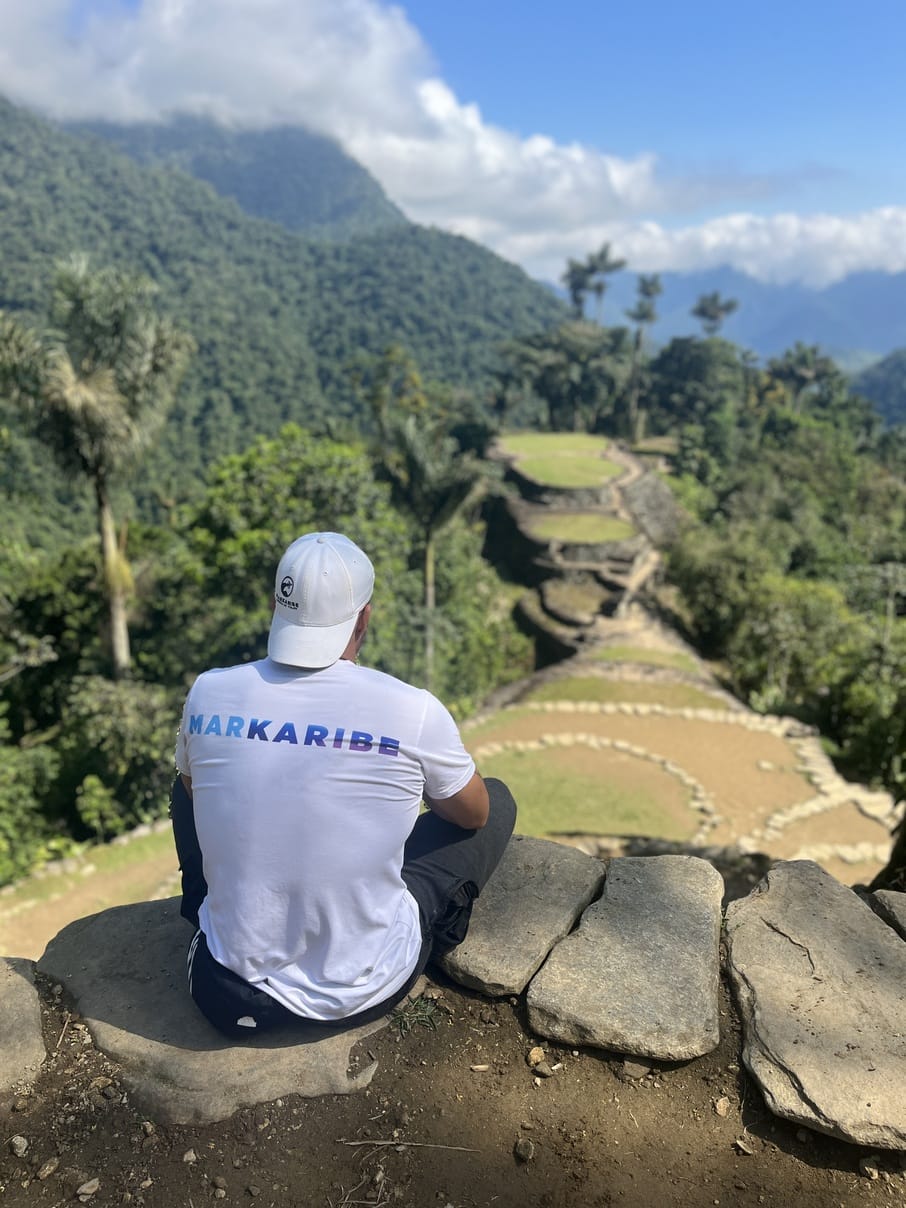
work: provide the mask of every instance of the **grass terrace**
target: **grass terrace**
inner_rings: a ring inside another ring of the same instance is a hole
[[[635,536],[637,531],[628,521],[594,512],[555,511],[543,514],[529,520],[528,524],[532,535],[541,540],[552,540],[576,544],[602,544],[623,541]]]
[[[538,752],[506,751],[481,759],[482,773],[502,779],[510,788],[519,804],[518,833],[533,835],[571,833],[651,835],[679,841],[690,838],[697,822],[688,804],[689,791],[657,765],[629,757],[615,750],[594,750],[579,744],[569,748],[550,747]]]
[[[590,701],[602,703],[630,703],[659,704],[669,708],[720,708],[725,706],[721,698],[693,685],[681,684],[616,681],[596,676],[572,676],[548,681],[522,699],[530,702],[569,701]]]
[[[595,660],[605,662],[627,662],[659,667],[670,668],[695,674],[699,673],[700,669],[695,659],[690,655],[682,651],[674,651],[621,644],[614,644],[599,647],[591,655]]]
[[[500,439],[500,446],[503,452],[516,458],[519,470],[536,481],[549,486],[567,488],[599,487],[622,473],[622,467],[605,457],[610,445],[606,439],[582,433],[548,433],[526,432],[511,434]]]
[[[609,594],[608,590],[597,583],[571,582],[567,580],[554,580],[544,584],[544,598],[546,603],[567,613],[597,613]]]
[[[0,950],[38,958],[50,938],[71,921],[113,906],[145,900],[157,896],[163,885],[169,886],[169,893],[178,893],[178,866],[172,834],[168,829],[132,839],[126,844],[87,845],[64,866],[72,870],[33,877],[5,889],[0,899]]]
[[[812,800],[815,789],[801,769],[795,745],[774,733],[750,728],[718,707],[712,717],[604,712],[592,702],[563,702],[548,711],[523,702],[464,729],[463,737],[484,775],[498,776],[509,782],[519,804],[519,828],[523,833],[548,834],[564,831],[648,834],[679,838],[693,834],[699,824],[699,813],[690,807],[694,784],[710,797],[720,817],[708,841],[725,844],[762,826],[777,811]],[[861,834],[873,833],[880,828],[867,818]]]

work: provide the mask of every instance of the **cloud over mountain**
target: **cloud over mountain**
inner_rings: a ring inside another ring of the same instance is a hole
[[[466,234],[544,277],[557,277],[567,256],[580,256],[607,240],[638,269],[692,269],[727,263],[763,279],[826,284],[857,268],[906,269],[906,208],[891,207],[849,216],[750,213],[747,207],[770,198],[780,182],[769,175],[666,173],[650,151],[626,159],[579,143],[561,144],[542,134],[525,138],[486,121],[477,105],[461,100],[438,75],[428,48],[401,8],[372,0],[148,0],[130,9],[112,0],[83,0],[77,21],[68,0],[0,0],[0,90],[12,99],[67,118],[100,116],[129,122],[184,110],[251,127],[298,122],[334,136],[371,171],[412,218]],[[701,211],[725,215],[695,222]]]

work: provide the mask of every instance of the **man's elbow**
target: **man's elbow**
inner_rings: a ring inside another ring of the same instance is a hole
[[[468,809],[470,820],[462,824],[471,829],[480,829],[484,827],[489,819],[490,807],[489,797],[486,786],[482,779],[478,778],[473,784],[473,795],[468,804]]]
[[[489,816],[489,809],[475,806],[464,816],[460,824],[464,829],[483,829],[487,823]]]
[[[476,773],[465,788],[451,797],[440,800],[426,797],[426,802],[433,811],[446,820],[464,829],[471,830],[482,829],[489,819],[490,805],[487,789],[481,777]]]

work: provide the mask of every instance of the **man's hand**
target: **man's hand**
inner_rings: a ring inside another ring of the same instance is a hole
[[[489,799],[487,789],[481,776],[476,771],[469,782],[455,794],[445,799],[433,799],[425,795],[424,800],[430,810],[446,820],[465,829],[479,829],[485,827],[489,814]]]
[[[190,776],[180,772],[180,778],[185,788],[190,799],[193,797],[192,789],[192,781]]]

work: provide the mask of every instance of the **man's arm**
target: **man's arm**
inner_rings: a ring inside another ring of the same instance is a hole
[[[426,793],[424,800],[430,810],[446,820],[465,829],[479,829],[485,827],[489,814],[489,799],[487,789],[481,776],[476,771],[468,783],[460,790],[448,798],[440,799],[429,798]]]

